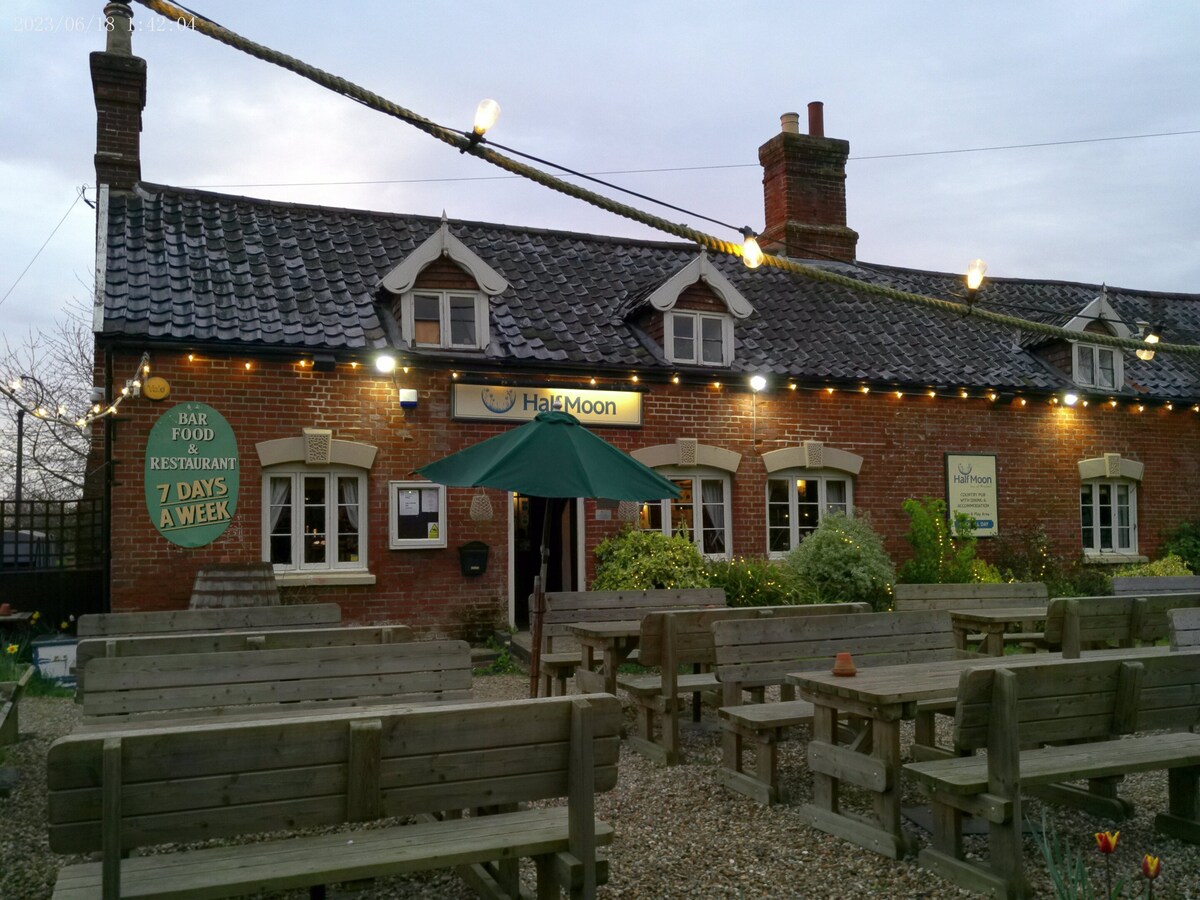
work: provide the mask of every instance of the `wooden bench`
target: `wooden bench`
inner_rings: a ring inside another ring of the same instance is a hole
[[[1113,594],[1119,596],[1127,595],[1140,596],[1167,593],[1187,593],[1200,592],[1200,576],[1117,576],[1112,579]]]
[[[1131,647],[1137,643],[1150,644],[1168,638],[1169,628],[1167,614],[1170,609],[1200,606],[1200,593],[1189,592],[1151,595],[1145,597],[1111,596],[1056,598],[1049,603],[1045,628],[1045,639],[1048,646],[1061,647],[1064,658],[1077,658],[1085,651],[1105,648],[1110,646]]]
[[[719,777],[723,785],[768,805],[781,801],[777,775],[777,745],[788,727],[812,723],[813,707],[809,702],[795,699],[795,688],[784,681],[789,672],[831,669],[837,652],[850,652],[856,667],[926,662],[958,658],[948,612],[942,611],[849,614],[798,618],[719,621],[713,625],[717,679],[722,683],[723,705],[721,709],[723,753]],[[933,714],[949,704],[924,704],[917,718],[918,741],[933,747]],[[744,692],[760,693],[769,686],[780,686],[780,702],[743,704]],[[754,767],[745,764],[744,756],[751,747],[754,751]]]
[[[1170,645],[1172,651],[1186,650],[1200,650],[1200,607],[1188,607],[1168,610],[1169,631]]]
[[[617,685],[627,692],[636,710],[639,734],[628,736],[629,745],[643,755],[661,764],[672,765],[681,761],[679,734],[680,717],[686,696],[691,694],[697,702],[702,692],[720,690],[720,684],[711,670],[716,658],[712,627],[715,622],[737,619],[781,618],[870,612],[871,606],[865,603],[832,604],[687,610],[648,613],[642,620],[640,643],[640,665],[661,668],[661,673],[620,674]],[[694,670],[691,674],[679,674],[680,666]]]
[[[19,736],[19,718],[18,713],[20,700],[33,674],[34,668],[28,665],[16,681],[0,683],[0,747],[16,743]]]
[[[189,604],[191,609],[281,605],[279,591],[272,564],[268,562],[256,563],[231,563],[206,566],[197,571]]]
[[[71,735],[53,743],[47,760],[49,844],[56,853],[102,853],[102,860],[63,867],[53,896],[59,900],[238,896],[455,867],[483,897],[517,897],[519,858],[535,859],[539,896],[595,897],[595,886],[607,879],[607,862],[597,859],[596,846],[611,843],[612,827],[594,817],[594,795],[616,785],[621,709],[616,697],[600,695],[416,708],[384,707],[252,722]],[[322,828],[322,833],[123,858],[137,848],[257,834],[282,829]],[[417,817],[416,823],[329,832],[328,828],[392,817]],[[521,809],[518,804],[566,797],[566,805]]]
[[[167,634],[89,638],[79,641],[76,648],[76,699],[81,700],[85,692],[87,664],[95,658],[176,655],[251,650],[385,644],[405,642],[413,638],[412,630],[405,625],[389,626],[337,627],[315,629],[293,628],[186,634]]]
[[[252,716],[290,714],[323,707],[471,699],[472,670],[469,645],[462,641],[422,641],[393,644],[276,649],[158,656],[137,656],[91,659],[86,670],[87,689],[81,701],[84,727],[118,727],[122,721],[135,724],[192,717],[229,717],[236,714]]]
[[[727,607],[727,602],[722,588],[705,589],[559,592],[548,592],[545,596],[545,611],[542,623],[542,644],[539,660],[540,678],[539,693],[546,696],[566,694],[566,682],[581,664],[582,656],[577,642],[569,630],[571,624],[582,622],[640,621],[646,613],[659,610]]]
[[[186,633],[291,627],[304,628],[338,625],[341,621],[341,610],[335,603],[294,605],[93,614],[81,615],[77,623],[78,638],[180,632]]]
[[[962,887],[1010,898],[1029,895],[1023,871],[1021,795],[1035,788],[1040,796],[1075,803],[1098,815],[1128,814],[1130,806],[1116,796],[1116,784],[1125,774],[1168,769],[1168,811],[1155,819],[1156,829],[1184,841],[1200,844],[1200,734],[1169,733],[1110,740],[1136,732],[1194,727],[1200,720],[1200,654],[1158,654],[1130,660],[1097,659],[1063,660],[1008,669],[968,670],[961,677],[955,713],[954,744],[961,753],[986,749],[986,756],[924,761],[904,766],[930,793],[934,808],[933,844],[920,852],[920,862]],[[989,861],[985,864],[968,861],[963,852],[962,815],[981,816],[989,825]],[[1087,779],[1090,790],[1060,784]]]
[[[896,584],[893,589],[894,609],[898,612],[942,610],[1011,609],[1042,605],[1048,602],[1048,590],[1045,584],[1036,582],[1015,582],[1011,583],[930,584]],[[1006,633],[1004,639],[1006,644],[1012,643],[1026,645],[1032,650],[1043,643],[1044,634],[1030,627],[1033,623],[1024,623],[1023,631]],[[968,644],[979,644],[983,639],[982,635],[968,636]]]

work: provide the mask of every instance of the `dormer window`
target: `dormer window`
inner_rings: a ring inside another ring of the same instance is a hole
[[[402,325],[407,339],[416,346],[442,348],[481,349],[487,342],[480,339],[488,331],[486,298],[478,294],[443,291],[419,291],[402,298]]]
[[[1122,358],[1119,351],[1114,348],[1077,342],[1074,349],[1074,366],[1073,379],[1077,385],[1117,391],[1123,384],[1123,373]]]
[[[673,362],[701,365],[728,366],[732,358],[732,322],[729,316],[676,310],[665,315],[665,340],[668,358]]]

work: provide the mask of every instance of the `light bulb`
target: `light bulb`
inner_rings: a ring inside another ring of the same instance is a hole
[[[760,266],[764,260],[765,256],[759,245],[753,232],[748,229],[744,230],[745,238],[742,247],[742,255],[743,261],[747,268],[754,269]]]
[[[972,292],[977,291],[981,285],[985,274],[987,270],[987,264],[981,259],[976,259],[971,261],[968,265],[966,273],[966,285],[968,290]]]
[[[387,374],[395,370],[397,363],[395,357],[388,354],[381,354],[376,357],[375,364],[376,368],[380,373]]]
[[[500,105],[492,99],[484,99],[479,104],[475,113],[473,130],[476,135],[483,136],[496,122],[500,114]]]
[[[765,377],[759,375],[755,375],[750,378],[749,383],[752,390],[756,393],[765,388],[767,383]]]
[[[1064,397],[1064,401],[1067,406],[1074,406],[1079,400],[1079,396],[1073,392],[1068,392]]]

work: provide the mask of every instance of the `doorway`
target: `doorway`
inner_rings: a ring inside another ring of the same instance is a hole
[[[529,597],[540,569],[540,553],[545,517],[549,508],[557,521],[551,523],[549,534],[549,555],[546,591],[575,590],[578,582],[579,565],[578,550],[579,537],[578,500],[555,501],[513,493],[512,497],[513,575],[513,625],[521,631],[530,627]]]

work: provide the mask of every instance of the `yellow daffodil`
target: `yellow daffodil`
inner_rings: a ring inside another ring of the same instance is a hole
[[[16,644],[9,644],[6,648],[6,652],[10,655],[16,655],[19,651],[19,646]]]
[[[1110,832],[1107,831],[1094,833],[1100,852],[1107,854],[1112,854],[1115,850],[1117,846],[1120,832]]]
[[[35,623],[39,620],[40,616],[40,612],[36,611],[33,612],[30,620],[31,624]]]

